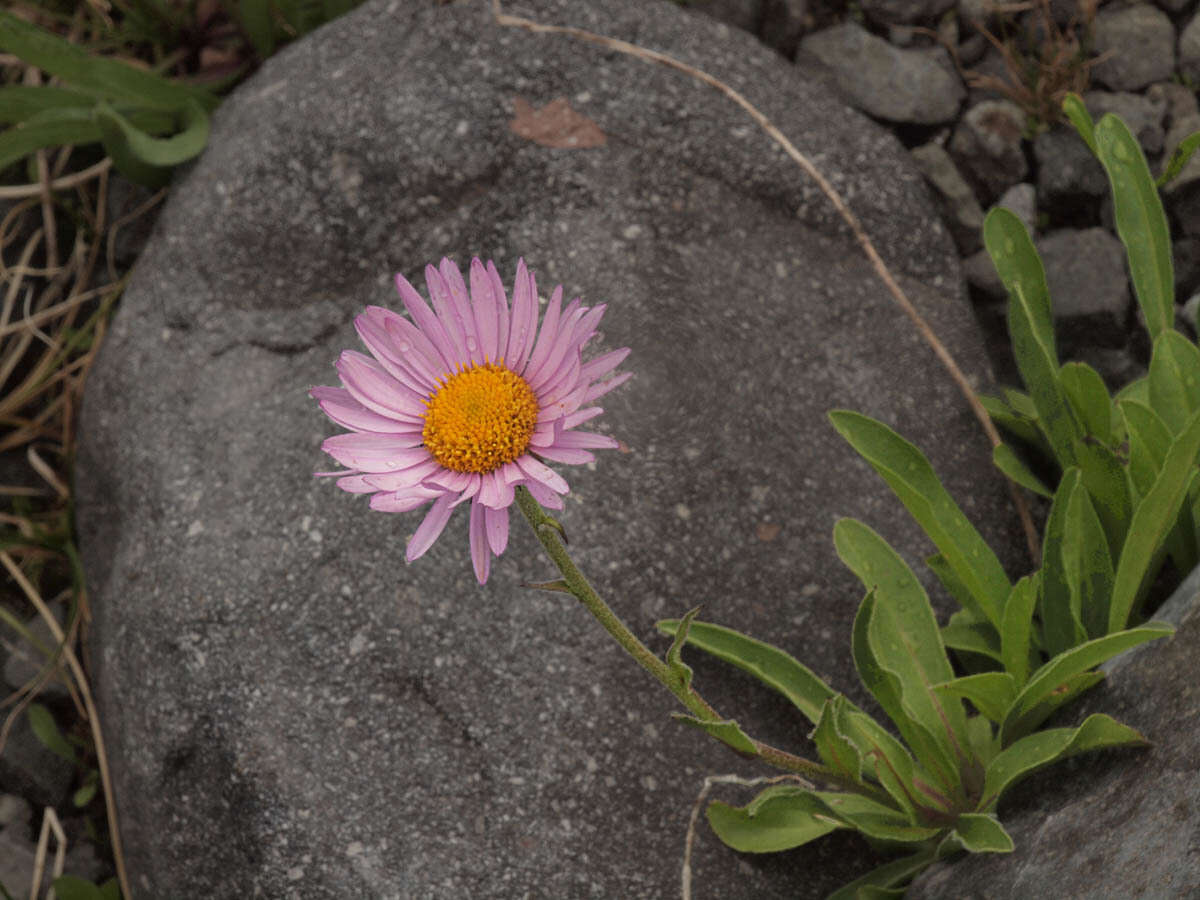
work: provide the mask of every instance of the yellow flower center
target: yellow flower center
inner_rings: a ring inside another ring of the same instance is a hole
[[[534,392],[522,378],[501,365],[485,364],[473,366],[447,378],[427,402],[422,435],[424,444],[436,461],[445,468],[458,472],[489,473],[524,454],[533,434],[539,410]]]

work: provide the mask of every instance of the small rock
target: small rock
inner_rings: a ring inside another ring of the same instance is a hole
[[[983,222],[983,211],[972,190],[944,148],[934,142],[912,149],[911,155],[926,179],[935,190],[939,205],[960,253],[966,255],[974,252],[982,246],[981,230]]]
[[[1173,16],[1183,12],[1192,2],[1192,0],[1154,0],[1155,4],[1169,14]]]
[[[969,66],[973,65],[982,59],[989,45],[981,33],[974,33],[960,43],[957,48],[957,54],[960,65]]]
[[[955,0],[862,0],[861,5],[863,12],[869,19],[882,25],[907,24],[936,19],[955,5]]]
[[[1167,106],[1166,97],[1160,94],[1154,97],[1125,92],[1088,91],[1084,96],[1085,105],[1096,122],[1107,113],[1115,114],[1124,121],[1147,155],[1155,156],[1162,152],[1164,134],[1163,123]]]
[[[753,33],[757,31],[762,14],[763,0],[690,0],[686,7],[690,10],[701,13],[726,24]]]
[[[1200,104],[1197,100],[1195,92],[1184,85],[1171,81],[1165,81],[1153,84],[1146,91],[1146,97],[1155,102],[1162,101],[1165,105],[1164,127],[1170,129],[1175,122],[1190,115],[1194,115],[1200,112]]]
[[[1191,326],[1193,332],[1200,333],[1200,322],[1198,322],[1198,314],[1200,314],[1200,292],[1189,297],[1184,303],[1180,312],[1181,318]]]
[[[1034,141],[1034,154],[1038,167],[1037,190],[1044,203],[1054,204],[1082,197],[1100,198],[1108,194],[1108,182],[1102,166],[1072,127],[1060,125],[1038,135]]]
[[[997,201],[996,205],[1007,208],[1017,215],[1031,235],[1037,230],[1036,188],[1031,183],[1021,183],[1011,186]]]
[[[834,71],[850,103],[871,115],[888,121],[921,124],[937,124],[954,119],[967,92],[951,66],[943,48],[907,50],[896,48],[853,23],[847,22],[805,37],[801,42],[801,49],[814,55]]]
[[[761,39],[768,45],[790,58],[794,56],[801,37],[804,33],[808,16],[808,0],[765,0],[759,32]]]
[[[1179,65],[1180,73],[1194,83],[1200,81],[1200,13],[1196,13],[1182,30],[1179,37]]]
[[[1175,33],[1169,18],[1161,11],[1146,3],[1137,3],[1129,6],[1118,7],[1114,4],[1100,11],[1093,24],[1093,50],[1097,55],[1106,57],[1091,69],[1091,75],[1096,82],[1118,91],[1138,90],[1156,81],[1168,80],[1173,74],[1175,67]]]
[[[995,198],[1012,184],[1020,182],[1029,171],[1022,145],[1022,139],[1025,123],[1025,114],[1016,104],[1005,100],[989,100],[970,107],[956,128],[949,144],[950,153],[972,181],[979,186],[986,199]]]
[[[1062,229],[1048,234],[1035,243],[1044,266],[1055,319],[1088,318],[1094,325],[1110,327],[1119,332],[1124,332],[1130,297],[1125,266],[1125,252],[1119,240],[1103,228],[1096,227],[1085,229]]]

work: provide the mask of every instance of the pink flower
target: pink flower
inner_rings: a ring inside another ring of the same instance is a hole
[[[347,469],[329,473],[346,492],[371,494],[370,507],[387,512],[406,512],[433,502],[406,548],[409,563],[424,554],[441,533],[456,505],[470,500],[470,548],[476,576],[481,585],[487,581],[492,557],[506,548],[514,488],[522,485],[545,507],[561,510],[568,485],[545,461],[579,464],[593,460],[592,449],[618,447],[614,438],[575,429],[603,411],[590,403],[631,377],[625,372],[600,382],[629,355],[626,347],[583,362],[580,352],[595,332],[606,307],[585,307],[576,298],[562,308],[562,286],[555,287],[539,330],[538,296],[533,275],[518,261],[511,307],[495,265],[472,260],[469,292],[457,265],[447,259],[425,269],[433,310],[400,274],[395,285],[411,320],[382,307],[370,307],[354,321],[371,357],[347,349],[335,364],[343,387],[314,387],[310,393],[330,419],[351,431],[328,438],[321,448]]]

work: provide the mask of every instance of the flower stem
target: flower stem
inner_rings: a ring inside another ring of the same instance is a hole
[[[525,487],[516,487],[516,502],[545,550],[557,567],[563,578],[562,587],[578,599],[627,653],[669,690],[691,712],[702,722],[722,722],[724,718],[688,684],[684,683],[668,665],[640,641],[595,591],[575,564],[566,549],[561,525],[544,511]],[[870,785],[865,785],[820,764],[787,752],[751,738],[756,750],[756,756],[775,767],[867,796],[890,804],[886,794]]]

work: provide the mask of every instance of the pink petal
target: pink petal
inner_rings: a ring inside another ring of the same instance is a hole
[[[454,372],[459,359],[450,340],[437,317],[419,294],[401,274],[397,273],[395,277],[395,283],[404,305],[416,326],[430,341],[437,350],[445,373],[450,374]]]
[[[420,445],[419,436],[415,441],[394,438],[388,435],[351,432],[330,437],[322,443],[322,449],[340,463],[363,473],[385,473],[408,468],[430,457],[428,450]]]
[[[538,304],[535,280],[526,268],[523,258],[518,261],[513,291],[512,311],[507,349],[505,354],[506,366],[514,372],[520,373],[532,349],[537,328]]]
[[[479,502],[488,507],[495,508],[505,508],[513,502],[514,494],[512,486],[495,472],[491,472],[481,475],[481,486],[479,494]]]
[[[339,488],[350,493],[362,494],[367,493],[374,493],[378,490],[374,486],[369,484],[362,475],[352,475],[339,478],[336,483]]]
[[[562,311],[561,307],[563,291],[561,284],[554,289],[545,314],[542,318],[537,340],[531,355],[526,365],[519,373],[528,380],[530,374],[536,372],[551,350],[558,333],[558,329]]]
[[[465,324],[462,320],[450,288],[441,272],[432,265],[427,265],[425,272],[426,285],[439,320],[454,350],[454,371],[469,363],[470,357],[464,328]]]
[[[582,366],[580,374],[580,380],[590,382],[594,381],[617,367],[630,353],[630,348],[626,347],[611,351],[589,361]]]
[[[586,392],[581,402],[588,403],[600,397],[623,384],[632,377],[633,372],[624,372],[616,375],[606,381],[594,383]]]
[[[450,291],[450,296],[457,316],[462,325],[470,361],[480,365],[483,361],[483,353],[479,336],[478,326],[463,277],[457,266],[448,258],[443,258],[440,264],[440,271]]]
[[[471,505],[469,528],[469,535],[471,555],[476,576],[480,584],[486,583],[490,570],[490,562],[491,556],[488,546],[485,508],[480,502],[476,502]]]
[[[496,509],[484,507],[488,543],[492,551],[496,556],[500,556],[506,548],[509,531],[509,513],[507,508]]]
[[[405,469],[365,475],[366,480],[380,490],[391,491],[406,489],[421,483],[425,478],[441,468],[440,464],[435,460],[429,458]]]
[[[487,273],[492,285],[493,297],[497,310],[497,339],[496,343],[498,356],[496,362],[503,362],[507,348],[510,320],[510,314],[507,296],[503,282],[493,262],[489,260],[487,264]]]
[[[418,487],[414,490],[376,493],[371,499],[369,504],[372,509],[383,512],[397,513],[410,511],[426,504],[431,499],[441,496],[441,492],[427,490]]]
[[[465,489],[471,482],[474,473],[460,472],[447,469],[442,469],[425,479],[429,483],[456,493]]]
[[[602,449],[616,449],[620,446],[617,440],[609,436],[592,432],[564,431],[555,442],[555,447]]]
[[[407,421],[401,421],[373,412],[362,405],[344,388],[319,386],[311,389],[309,393],[319,404],[324,413],[337,424],[353,431],[368,432],[383,434],[408,434],[413,432],[414,426]]]
[[[539,403],[553,405],[578,388],[580,384],[579,373],[581,367],[578,354],[571,354],[561,365],[552,378],[548,379],[538,392]]]
[[[585,314],[584,308],[572,312],[569,316],[565,314],[558,338],[536,374],[526,376],[531,387],[540,394],[544,391],[555,377],[561,374],[561,370],[564,365],[579,364],[579,350],[566,333],[576,320]]]
[[[426,335],[410,321],[398,315],[393,314],[386,319],[384,323],[398,350],[403,353],[407,364],[426,386],[426,392],[430,392],[447,373],[438,350]]]
[[[587,385],[581,385],[565,396],[550,403],[539,404],[538,423],[559,419],[576,411],[582,403],[586,400],[589,389]]]
[[[603,409],[599,407],[589,407],[577,411],[559,420],[563,429],[571,429],[603,413]]]
[[[452,505],[456,506],[466,501],[474,498],[478,495],[481,488],[482,480],[481,476],[476,473],[465,473],[469,475],[469,482],[462,490],[460,495],[454,501]]]
[[[576,465],[595,461],[595,455],[585,450],[556,446],[536,449],[537,454],[543,458],[562,463]]]
[[[482,359],[494,364],[498,361],[499,352],[497,340],[498,336],[498,308],[493,293],[493,286],[489,276],[481,261],[477,258],[472,261],[470,269],[470,291],[475,323],[478,329],[479,349]]]
[[[442,532],[451,514],[451,502],[454,496],[450,494],[444,494],[432,504],[429,511],[409,541],[406,550],[406,561],[411,562],[423,555]]]
[[[543,507],[548,509],[559,510],[563,509],[564,505],[562,497],[552,491],[540,482],[533,480],[529,480],[524,485],[536,501]]]
[[[376,360],[390,375],[415,394],[420,395],[426,394],[430,388],[411,369],[403,359],[380,318],[369,311],[355,318],[355,328],[364,344]]]
[[[529,455],[525,454],[517,459],[516,463],[527,476],[545,485],[560,494],[565,494],[569,492],[569,487],[565,480],[552,470]]]
[[[376,361],[354,351],[343,351],[335,367],[345,387],[357,401],[369,409],[380,414],[410,422],[423,422],[424,400],[402,385],[382,368]]]

